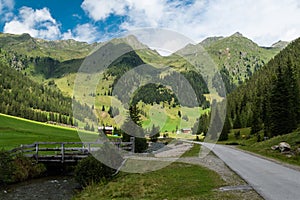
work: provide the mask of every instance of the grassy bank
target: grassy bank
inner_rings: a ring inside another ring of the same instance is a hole
[[[56,126],[24,119],[10,116],[6,115],[0,114],[0,148],[7,149],[11,149],[19,146],[22,144],[30,144],[36,142],[64,142],[62,141],[69,142],[67,141],[73,142],[80,141],[77,130],[69,128]],[[93,137],[93,133],[86,133],[89,134]]]
[[[96,185],[96,184],[88,187],[79,195],[75,198],[76,200],[85,199],[93,200],[94,199],[136,199],[219,199],[219,194],[213,190],[224,185],[223,180],[214,172],[198,166],[179,163],[174,163],[163,169],[145,174],[131,174],[121,173],[112,181],[106,184],[105,183]],[[225,193],[221,195],[226,195]]]
[[[228,141],[220,142],[222,144],[236,144],[239,148],[271,158],[275,159],[279,161],[284,162],[291,164],[300,165],[300,154],[296,152],[299,147],[300,149],[300,130],[297,130],[289,134],[279,136],[263,141],[263,133],[260,133],[260,137],[262,141],[258,142],[256,141],[258,140],[257,135],[250,135],[250,128],[240,129],[232,130],[229,136]],[[281,142],[286,142],[290,144],[294,155],[289,156],[281,153],[277,151],[272,150],[271,147],[280,143]],[[240,131],[240,136],[238,137],[234,134]]]
[[[165,168],[147,173],[141,174],[130,174],[121,172],[111,181],[107,183],[93,184],[85,188],[81,193],[74,197],[74,200],[85,200],[112,199],[119,200],[134,199],[153,200],[151,199],[194,200],[198,199],[207,200],[220,200],[229,199],[236,200],[241,199],[241,194],[233,192],[222,192],[217,189],[228,184],[215,172],[201,166],[175,162]],[[182,157],[192,157],[197,156],[201,147],[200,145],[194,145],[191,149],[182,155]]]
[[[284,162],[291,164],[299,165],[300,167],[300,156],[299,151],[297,154],[297,148],[300,148],[300,131],[296,131],[294,132],[286,135],[278,136],[262,142],[254,143],[251,145],[240,146],[241,149],[247,150],[261,155],[275,159],[279,161]],[[291,145],[292,152],[294,152],[294,155],[284,154],[280,153],[279,151],[275,151],[271,149],[272,146],[277,145],[281,142],[286,142]]]

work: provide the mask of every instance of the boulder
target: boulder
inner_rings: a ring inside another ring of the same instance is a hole
[[[275,145],[270,148],[275,151],[275,150],[279,150],[279,145]]]
[[[281,152],[286,152],[291,150],[291,146],[287,143],[286,142],[282,142],[280,143],[279,144],[279,148]]]

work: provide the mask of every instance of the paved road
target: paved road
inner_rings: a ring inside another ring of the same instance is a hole
[[[300,200],[300,172],[286,167],[268,160],[259,157],[228,147],[221,145],[217,145],[205,143],[200,143],[209,148],[233,170],[252,186],[264,199],[269,200]]]

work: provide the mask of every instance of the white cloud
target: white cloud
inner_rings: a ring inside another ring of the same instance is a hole
[[[88,15],[96,21],[105,19],[112,13],[119,15],[124,15],[126,10],[124,5],[125,5],[123,0],[98,0],[86,0],[82,3],[81,7],[88,13]]]
[[[19,11],[19,15],[14,17],[14,19],[10,21],[5,23],[4,30],[5,33],[9,33],[18,34],[27,33],[31,35],[32,37],[36,37],[46,39],[50,39],[50,40],[59,38],[61,34],[59,25],[53,17],[52,17],[50,12],[48,8],[39,9],[35,10],[31,8],[27,7],[22,7]]]
[[[126,21],[121,24],[121,28],[129,30],[145,27],[160,28],[167,28],[181,33],[197,41],[201,40],[208,36],[221,35],[227,36],[238,31],[262,45],[270,45],[278,40],[292,40],[300,36],[300,13],[299,0],[262,0],[258,1],[248,0],[215,0],[211,1],[205,0],[200,0],[188,1],[191,3],[186,3],[180,0],[153,0],[149,1],[133,0],[112,0],[108,1],[104,0],[84,0],[82,7],[89,16],[91,18],[96,21],[105,20],[112,14],[117,15],[127,16]]]
[[[97,28],[92,25],[87,23],[87,24],[78,25],[72,30],[68,30],[68,32],[67,32],[62,35],[62,39],[75,39],[73,40],[88,42],[88,43],[95,42],[97,39],[98,34],[97,32]]]
[[[6,10],[7,10],[11,11],[14,7],[14,0],[0,0],[0,13],[2,13]]]
[[[0,0],[0,21],[4,21],[12,17],[12,15],[13,15],[11,11],[13,10],[14,6],[14,0]]]

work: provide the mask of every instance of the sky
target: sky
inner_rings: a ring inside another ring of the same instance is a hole
[[[286,41],[290,41],[300,37],[300,0],[236,0],[0,0],[0,32],[17,34],[28,33],[33,37],[50,40],[73,39],[90,43],[106,41],[110,39],[114,38],[127,31],[144,28],[161,28],[171,30],[184,35],[194,41],[199,42],[208,37],[213,36],[228,36],[238,32],[262,46],[269,46],[280,40]]]

